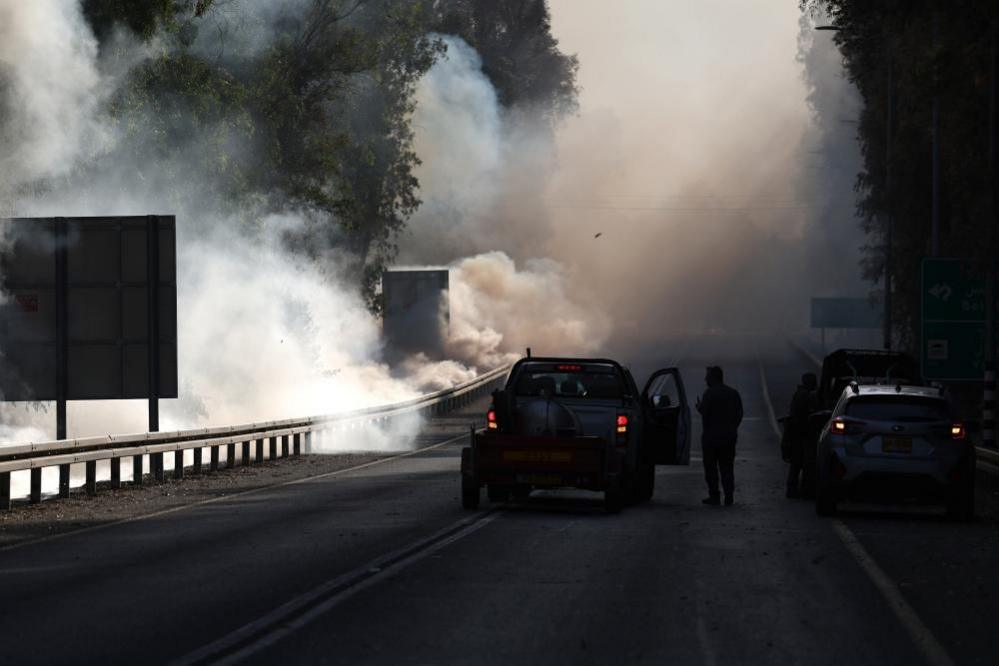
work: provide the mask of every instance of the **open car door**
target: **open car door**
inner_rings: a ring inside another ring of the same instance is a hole
[[[677,368],[667,368],[656,371],[649,379],[641,396],[641,402],[645,415],[643,437],[643,445],[648,449],[653,464],[680,465],[688,465],[690,460],[691,412],[680,373]]]

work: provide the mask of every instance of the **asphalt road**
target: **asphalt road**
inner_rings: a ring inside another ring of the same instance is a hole
[[[605,664],[609,663],[996,664],[999,656],[992,626],[999,610],[999,534],[994,507],[999,487],[991,477],[979,479],[983,518],[971,524],[950,524],[934,513],[855,508],[838,519],[818,519],[811,504],[783,499],[782,467],[761,380],[762,368],[779,415],[804,364],[777,341],[722,335],[677,341],[653,357],[630,359],[639,379],[657,366],[680,362],[690,392],[702,390],[703,365],[720,362],[745,401],[746,415],[738,449],[736,506],[702,507],[705,492],[697,449],[691,467],[660,467],[653,502],[606,516],[598,496],[585,493],[537,493],[527,502],[468,513],[459,509],[459,441],[393,460],[77,535],[0,551],[0,631],[4,664],[81,663]]]

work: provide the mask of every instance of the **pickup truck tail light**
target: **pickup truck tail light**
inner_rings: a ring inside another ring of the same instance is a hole
[[[627,442],[629,418],[626,414],[619,414],[616,418],[616,444],[619,446],[624,446]]]
[[[487,428],[490,430],[498,430],[498,425],[496,413],[495,409],[490,409],[487,413]]]
[[[950,430],[951,438],[955,440],[964,440],[966,437],[966,430],[963,424],[956,423],[951,425]]]
[[[616,423],[617,429],[617,433],[622,434],[627,433],[629,420],[627,415],[617,415]]]

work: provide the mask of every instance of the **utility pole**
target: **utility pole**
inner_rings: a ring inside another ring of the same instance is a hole
[[[999,183],[997,183],[997,163],[999,147],[997,143],[997,111],[999,111],[999,67],[997,67],[997,24],[994,14],[990,24],[990,94],[988,148],[989,185],[991,192],[991,214],[988,250],[985,261],[986,283],[985,303],[986,315],[985,354],[982,433],[984,446],[994,448],[996,444],[996,392],[997,388],[996,375],[996,299],[997,291],[996,256],[999,251]]]
[[[892,148],[894,132],[895,113],[894,63],[889,46],[888,53],[888,82],[887,101],[885,175],[886,207],[884,261],[884,314],[883,318],[884,332],[883,345],[885,350],[892,350],[892,291],[893,287],[892,272],[894,222],[892,182]]]
[[[932,202],[931,233],[931,256],[937,258],[940,254],[940,113],[940,102],[938,88],[940,79],[937,75],[937,54],[939,47],[939,11],[934,7],[932,19],[933,77],[934,89],[932,107]]]

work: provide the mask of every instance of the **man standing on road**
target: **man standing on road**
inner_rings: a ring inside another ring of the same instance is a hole
[[[806,372],[801,376],[801,382],[792,398],[788,415],[784,422],[784,429],[781,445],[783,459],[790,464],[786,484],[786,496],[790,498],[801,496],[809,496],[813,491],[815,440],[811,437],[810,415],[817,410],[817,378],[814,373]]]
[[[743,409],[740,394],[734,389],[724,384],[723,371],[719,366],[707,366],[705,381],[708,387],[702,397],[698,398],[696,406],[702,417],[702,455],[709,496],[702,501],[706,505],[720,505],[720,496],[718,484],[720,474],[725,496],[725,506],[731,506],[734,501],[734,460],[738,429],[743,417]]]

